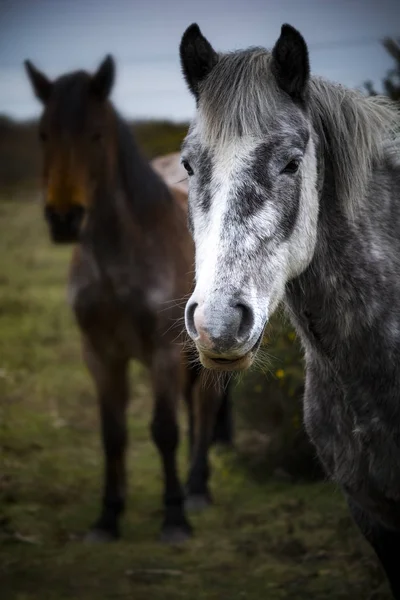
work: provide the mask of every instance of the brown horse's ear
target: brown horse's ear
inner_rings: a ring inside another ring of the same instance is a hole
[[[113,58],[111,55],[107,55],[106,57],[100,65],[96,73],[93,75],[91,83],[91,88],[93,92],[96,96],[102,100],[105,100],[109,95],[113,86],[115,77],[115,63]]]
[[[218,55],[214,50],[206,38],[202,34],[198,25],[195,22],[186,29],[181,40],[180,47],[180,56],[182,71],[188,86],[190,90],[198,101],[199,96],[199,86],[203,80],[207,77],[218,61]]]
[[[310,73],[308,50],[305,40],[299,32],[293,27],[287,24],[283,24],[281,30],[281,34],[272,51],[272,69],[276,80],[280,88],[290,95],[293,99],[299,101],[304,100],[307,89]]]
[[[28,60],[24,60],[24,65],[29,79],[32,85],[35,94],[37,98],[45,104],[49,100],[53,87],[53,83]]]

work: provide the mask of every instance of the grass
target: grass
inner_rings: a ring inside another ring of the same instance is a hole
[[[378,563],[351,521],[340,493],[330,483],[292,484],[274,479],[252,480],[233,454],[213,453],[213,486],[216,503],[209,511],[192,518],[197,533],[193,540],[180,547],[162,546],[157,540],[161,516],[161,477],[158,457],[147,432],[151,408],[146,373],[134,363],[131,370],[132,398],[129,416],[131,443],[129,453],[130,502],[123,523],[123,540],[110,545],[92,546],[82,543],[81,536],[97,514],[100,491],[102,458],[98,435],[98,419],[91,381],[81,362],[78,333],[64,296],[70,249],[51,247],[37,201],[26,197],[18,202],[3,201],[0,205],[0,596],[2,600],[93,600],[129,598],[135,600],[234,600],[323,599],[382,600],[390,596]],[[182,476],[186,469],[184,447],[180,455]]]

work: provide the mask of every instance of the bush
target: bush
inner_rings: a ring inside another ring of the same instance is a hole
[[[241,380],[235,390],[235,402],[239,419],[237,444],[241,460],[257,477],[273,474],[287,478],[296,479],[314,479],[322,476],[322,470],[316,457],[315,451],[305,432],[303,424],[302,398],[304,391],[304,371],[302,353],[293,330],[280,316],[275,316],[268,327],[264,346],[260,352],[268,356],[265,369],[254,369]]]
[[[159,156],[179,151],[183,140],[186,134],[188,127],[186,123],[177,124],[166,121],[157,122],[151,121],[142,121],[133,124],[132,128],[137,141],[140,146],[149,160]]]
[[[39,145],[37,139],[37,122],[31,122],[18,123],[0,115],[0,188],[2,192],[7,192],[17,187],[37,187],[40,181],[41,169],[41,158]]]

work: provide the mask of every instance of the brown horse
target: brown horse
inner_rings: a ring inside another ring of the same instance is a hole
[[[127,124],[119,117],[108,98],[113,85],[115,68],[113,59],[109,55],[93,76],[81,71],[67,74],[51,81],[27,60],[25,65],[35,93],[44,106],[39,130],[44,156],[45,214],[54,243],[78,242],[73,255],[69,281],[69,296],[81,333],[84,359],[95,382],[99,403],[105,459],[104,491],[101,514],[88,535],[90,540],[109,540],[119,536],[118,521],[126,503],[125,452],[127,440],[126,411],[129,396],[127,372],[130,359],[139,359],[150,371],[154,397],[154,409],[151,427],[152,436],[161,456],[164,473],[164,516],[162,540],[178,541],[190,536],[192,529],[185,515],[184,495],[178,475],[176,457],[178,442],[177,409],[178,398],[183,394],[189,407],[189,431],[191,463],[187,487],[187,504],[197,508],[210,502],[208,453],[217,412],[220,441],[230,442],[230,405],[227,386],[201,385],[202,373],[182,339],[183,301],[192,290],[194,250],[186,225],[187,194],[180,189],[169,187],[140,154]]]

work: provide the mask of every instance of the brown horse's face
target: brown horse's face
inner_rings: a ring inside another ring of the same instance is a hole
[[[45,216],[48,222],[52,240],[57,243],[68,243],[78,241],[87,211],[91,208],[96,187],[107,184],[107,178],[111,176],[113,164],[115,130],[113,113],[108,97],[114,80],[114,62],[109,56],[93,76],[83,72],[77,72],[65,75],[52,82],[28,61],[24,64],[36,95],[43,103],[44,108],[39,127],[39,135],[43,153],[43,179],[45,202]]]

